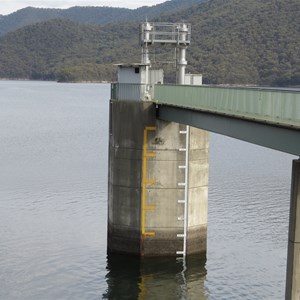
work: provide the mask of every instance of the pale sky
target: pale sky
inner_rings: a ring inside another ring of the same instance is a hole
[[[151,6],[156,4],[165,2],[167,0],[106,0],[0,0],[0,15],[6,15],[28,6],[36,7],[49,8],[66,8],[74,6],[108,6],[117,7],[136,8],[142,6]]]

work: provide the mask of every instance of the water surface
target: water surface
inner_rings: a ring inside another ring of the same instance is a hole
[[[0,299],[175,299],[284,299],[285,282],[290,179],[292,156],[215,134],[211,134],[209,190],[209,217],[207,259],[192,257],[185,262],[171,258],[139,260],[135,258],[119,256],[106,258],[107,191],[108,110],[110,86],[101,84],[61,84],[45,82],[0,81],[0,277]]]

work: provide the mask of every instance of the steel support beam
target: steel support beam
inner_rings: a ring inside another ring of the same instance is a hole
[[[236,118],[229,116],[182,108],[169,105],[158,105],[157,114],[157,118],[162,120],[175,122],[192,126],[198,128],[224,135],[241,140],[269,148],[299,156],[300,154],[300,130],[291,128],[282,127],[245,119]]]
[[[290,209],[289,228],[288,255],[287,260],[286,292],[285,300],[296,300],[300,299],[300,239],[300,174],[300,160],[294,160],[293,163],[292,176]]]

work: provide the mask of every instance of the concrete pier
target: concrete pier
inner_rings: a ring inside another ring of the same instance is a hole
[[[288,248],[287,270],[286,291],[286,300],[300,300],[300,160],[293,160],[292,177],[291,195],[290,214],[289,235]]]
[[[117,101],[111,100],[110,105],[109,175],[108,224],[108,251],[132,254],[142,256],[175,256],[183,250],[184,230],[184,225],[186,221],[186,254],[199,253],[206,253],[207,225],[208,164],[208,133],[199,129],[191,128],[187,133],[185,125],[157,120],[155,104],[143,101]],[[185,185],[187,185],[187,212],[185,217],[184,211]],[[186,167],[188,168],[188,181],[184,180]],[[188,166],[185,166],[186,152],[188,152]],[[187,134],[189,139],[188,149],[186,149],[186,142]]]

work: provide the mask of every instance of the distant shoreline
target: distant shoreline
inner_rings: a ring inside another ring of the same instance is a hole
[[[91,80],[83,81],[85,80],[77,81],[64,81],[48,80],[36,79],[18,78],[0,78],[0,81],[32,81],[49,82],[66,83],[96,83],[109,84],[112,82],[110,81],[105,81],[107,80],[100,81],[94,80],[96,81]]]
[[[114,82],[115,81],[108,81],[104,80],[100,81],[94,80],[90,80],[70,81],[66,81],[46,80],[38,79],[18,78],[0,78],[0,81],[18,81],[47,82],[66,83],[70,83],[77,84],[75,83],[82,84],[93,84],[97,83],[102,84],[110,84]],[[271,86],[261,85],[241,84],[203,84],[204,87],[205,85],[212,86],[220,87],[247,88],[254,88],[258,89],[260,88],[279,89],[294,89],[298,90],[300,89],[300,85],[280,86]]]

